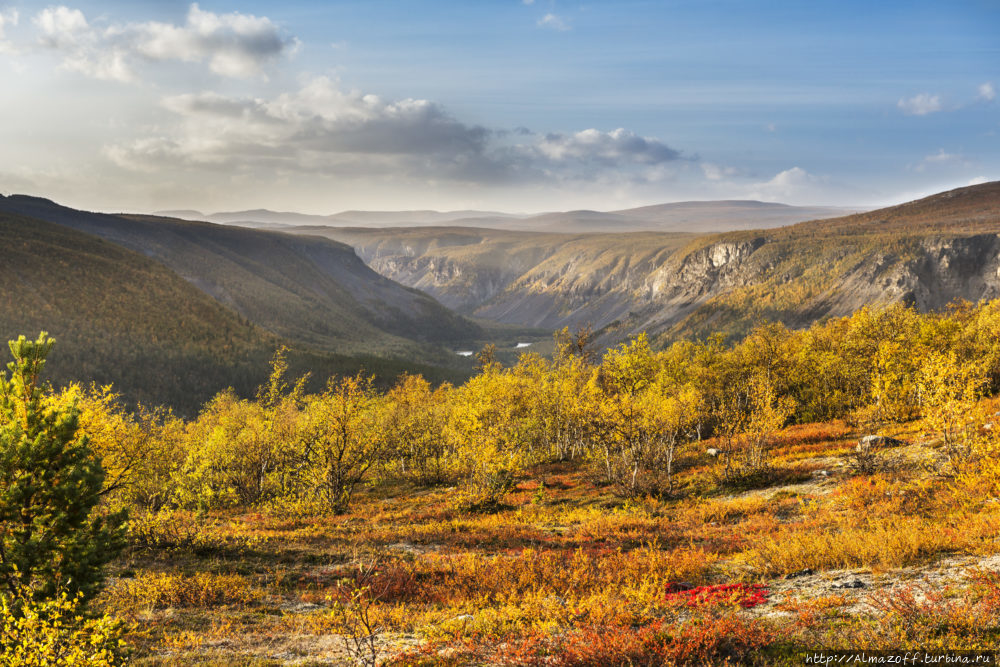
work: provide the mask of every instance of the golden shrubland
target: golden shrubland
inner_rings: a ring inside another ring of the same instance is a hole
[[[276,664],[296,658],[319,663],[568,665],[794,663],[801,651],[821,648],[998,647],[1000,442],[994,424],[1000,380],[1000,301],[925,315],[901,306],[867,309],[799,331],[763,324],[737,345],[726,346],[719,337],[654,350],[643,335],[598,357],[583,337],[560,332],[553,359],[527,354],[507,368],[483,355],[482,370],[465,384],[433,386],[419,376],[403,375],[392,389],[380,391],[365,374],[331,378],[322,392],[308,393],[301,378],[289,378],[282,353],[275,357],[272,375],[252,400],[223,391],[190,420],[157,410],[126,411],[109,389],[71,386],[47,396],[52,405],[77,405],[82,429],[106,469],[105,509],[130,511],[129,547],[112,567],[106,589],[92,605],[96,618],[120,623],[139,664]],[[831,583],[845,576],[864,576],[865,589],[832,594]],[[857,441],[865,435],[893,437],[866,448],[863,467]],[[927,580],[935,563],[945,563],[947,572]]]

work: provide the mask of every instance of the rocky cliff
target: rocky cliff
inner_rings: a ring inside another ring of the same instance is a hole
[[[473,229],[326,230],[323,234],[352,245],[369,266],[394,280],[425,291],[462,312],[505,323],[553,328],[588,324],[605,329],[608,342],[645,330],[662,336],[701,335],[718,329],[737,337],[762,319],[779,320],[791,326],[803,326],[825,317],[846,315],[867,304],[906,302],[926,311],[940,309],[957,299],[976,300],[1000,296],[1000,183],[987,183],[876,211],[764,231],[701,235],[650,233],[567,235]]]

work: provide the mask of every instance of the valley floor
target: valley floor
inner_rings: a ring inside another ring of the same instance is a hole
[[[141,665],[272,665],[369,664],[406,665],[538,665],[803,664],[805,653],[818,650],[999,650],[1000,642],[1000,504],[993,498],[979,499],[933,469],[940,452],[919,421],[899,427],[900,446],[885,449],[862,473],[850,461],[860,433],[841,422],[790,427],[776,435],[771,474],[753,489],[719,487],[707,441],[681,459],[677,498],[623,501],[601,486],[576,462],[532,467],[495,513],[472,513],[456,509],[453,489],[369,488],[344,515],[314,515],[305,508],[279,507],[254,513],[192,513],[179,510],[132,518],[130,551],[117,563],[99,605],[133,624],[134,661]]]

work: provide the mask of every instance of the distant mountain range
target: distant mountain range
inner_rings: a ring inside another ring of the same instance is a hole
[[[828,316],[845,315],[867,304],[904,301],[926,310],[940,308],[956,298],[976,300],[1000,295],[1000,182],[956,190],[886,209],[775,228],[699,235],[655,232],[620,234],[565,234],[450,227],[373,229],[306,226],[287,228],[290,232],[324,236],[350,244],[370,266],[388,277],[423,290],[462,313],[509,324],[554,328],[587,324],[604,329],[604,342],[613,343],[642,330],[668,338],[722,331],[739,337],[757,321],[778,320],[796,328]],[[719,204],[694,204],[667,206],[677,215],[680,211],[719,210]],[[733,202],[734,211],[779,210],[770,205]],[[657,219],[662,207],[628,212]]]
[[[208,215],[192,210],[159,211],[157,215],[235,225],[260,227],[287,225],[291,226],[382,227],[451,226],[489,228],[512,231],[530,231],[568,233],[652,231],[701,233],[782,226],[808,220],[833,217],[855,212],[860,209],[823,207],[803,207],[756,201],[696,201],[664,204],[608,212],[581,210],[527,215],[470,210],[445,212],[431,211],[347,211],[327,216],[273,211],[263,209],[233,212],[221,212]]]

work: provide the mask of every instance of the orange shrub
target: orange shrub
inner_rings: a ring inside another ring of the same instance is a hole
[[[135,610],[177,607],[215,607],[225,605],[247,605],[262,599],[262,592],[241,576],[233,574],[213,574],[206,572],[198,572],[192,575],[165,573],[144,573],[132,579],[119,580],[108,592],[112,608]]]

